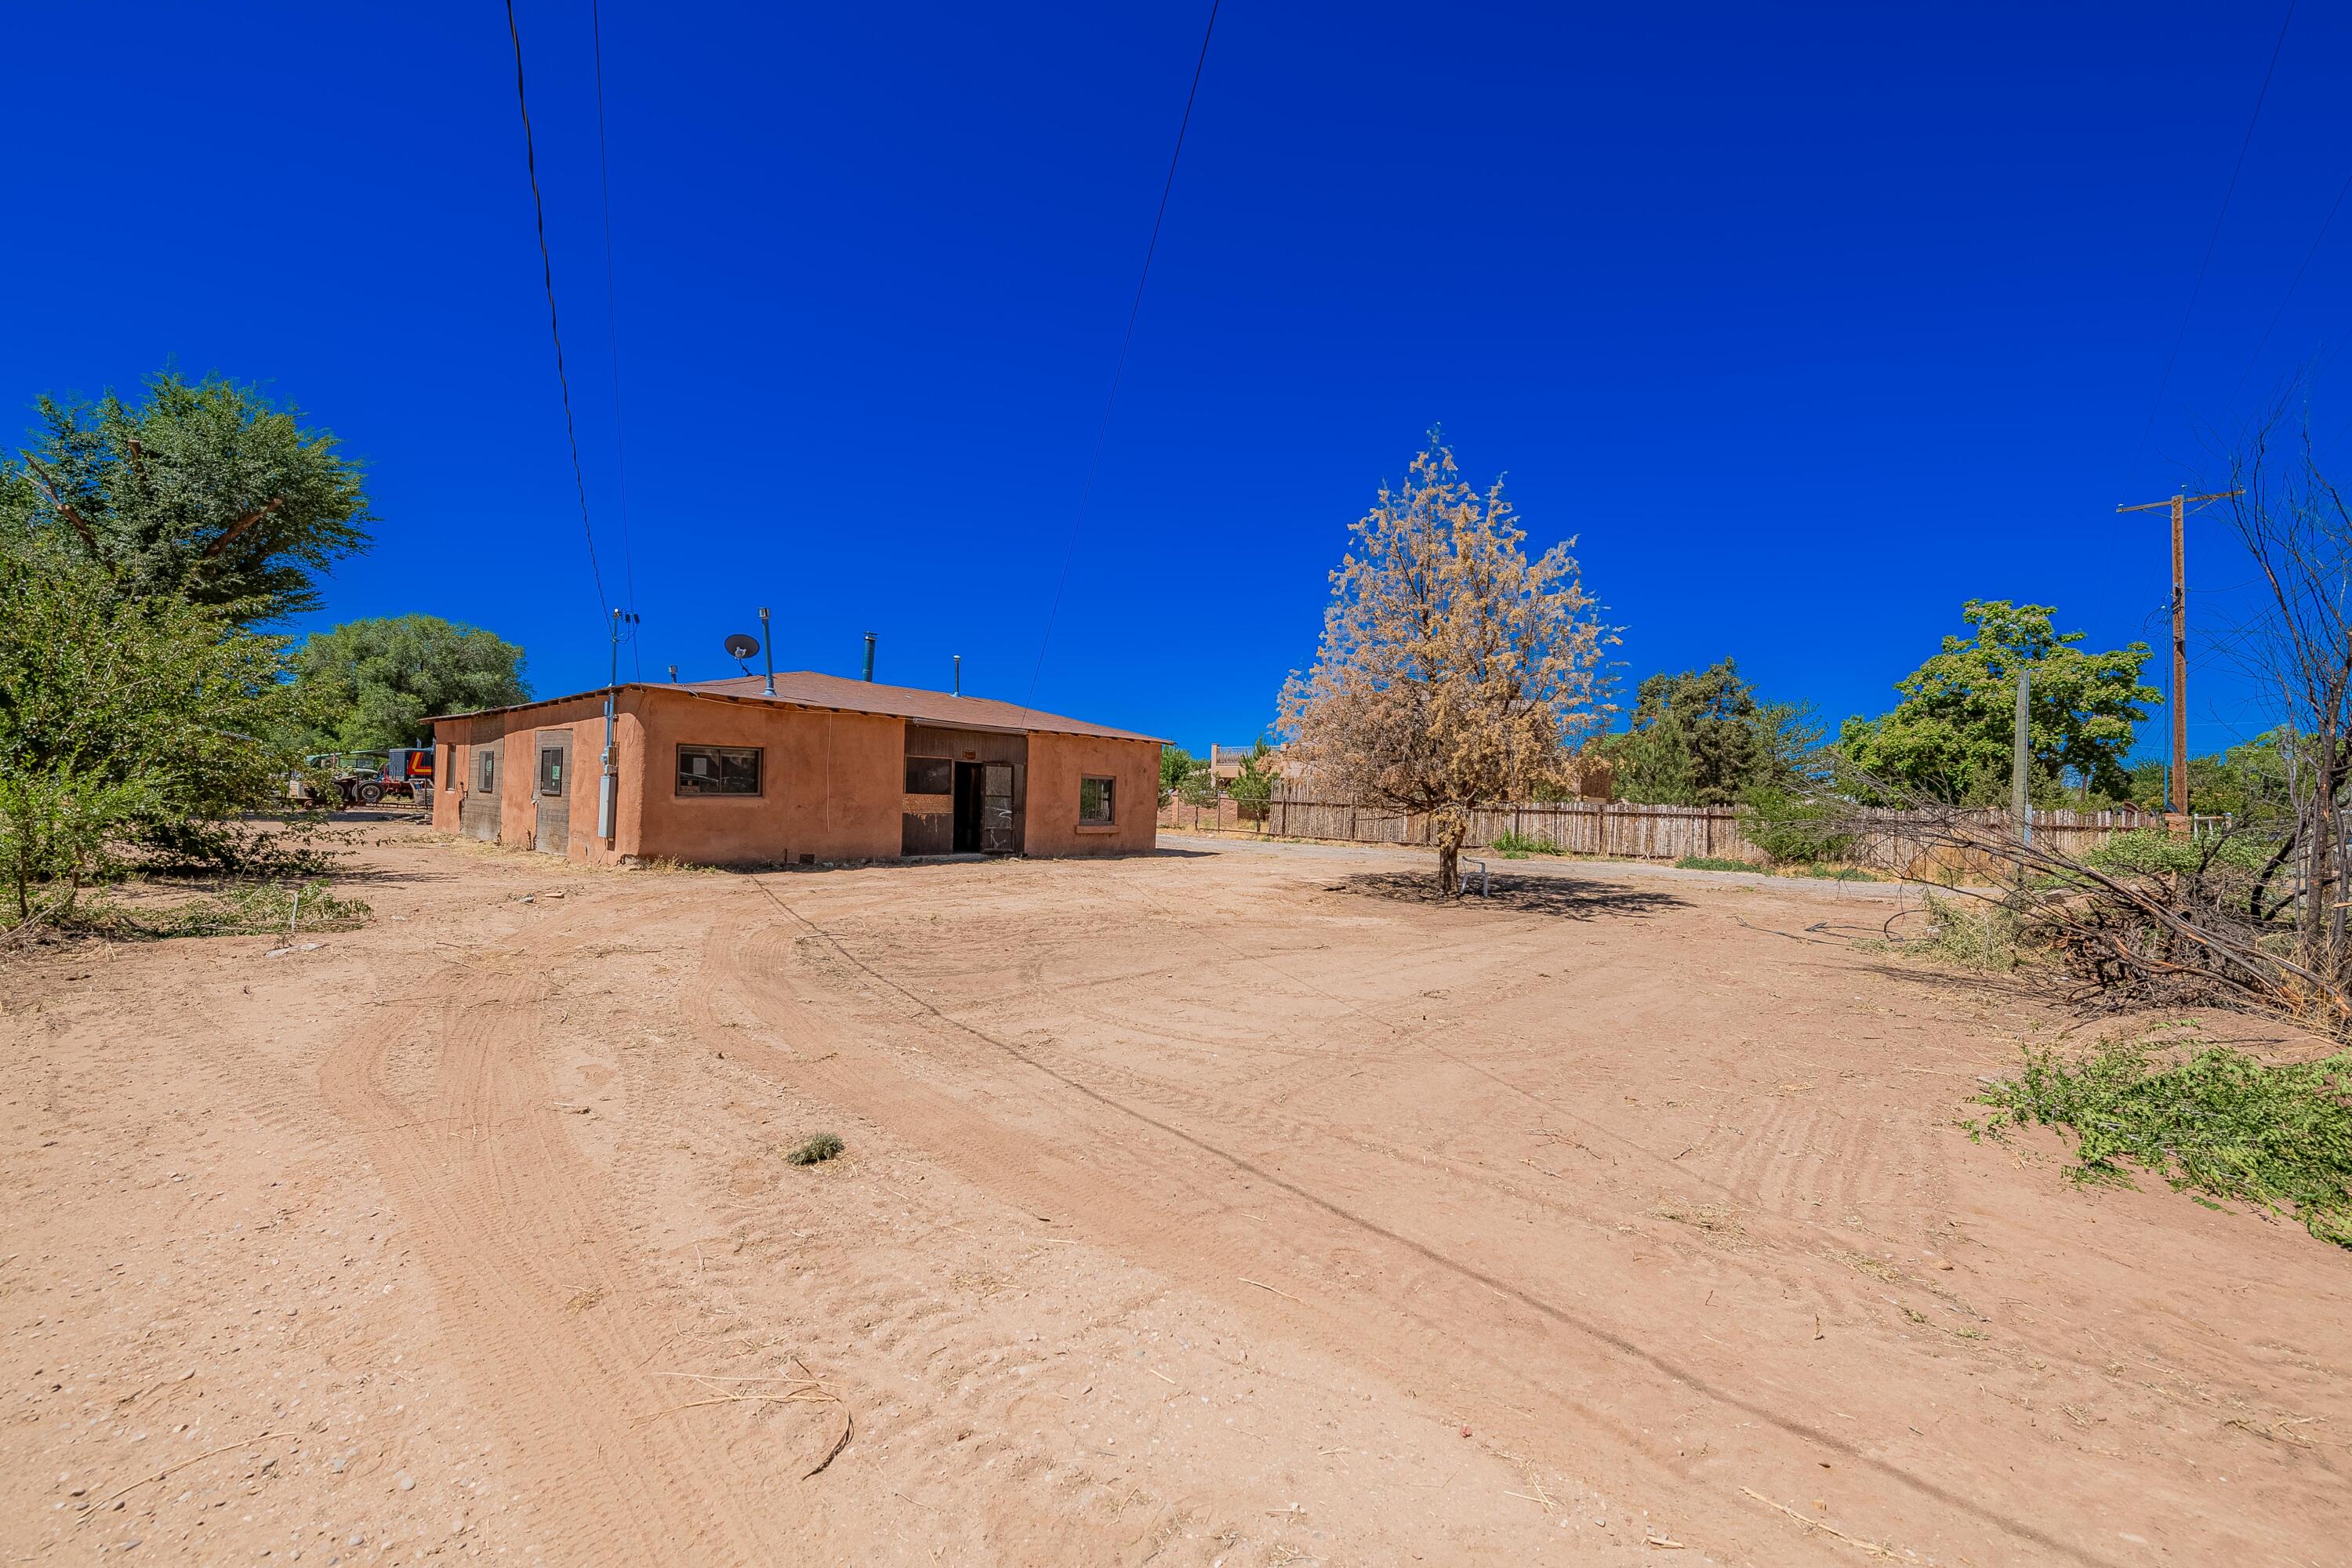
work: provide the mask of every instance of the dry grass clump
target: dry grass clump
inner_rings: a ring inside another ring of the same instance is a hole
[[[1926,902],[1930,923],[1927,934],[1906,944],[1907,949],[1961,967],[1990,973],[2007,973],[2017,968],[2021,961],[2020,940],[2022,925],[2017,914],[2005,904],[1983,900],[1927,894]]]
[[[364,900],[334,896],[324,878],[302,881],[236,881],[193,898],[161,905],[132,904],[102,895],[83,900],[63,926],[93,934],[120,938],[157,939],[236,935],[291,935],[354,929],[364,923],[372,910]]]
[[[1711,1203],[1686,1204],[1675,1200],[1664,1200],[1648,1211],[1654,1215],[1682,1224],[1728,1243],[1736,1243],[1745,1238],[1745,1232],[1733,1211]]]
[[[790,1163],[799,1166],[808,1166],[833,1159],[844,1152],[845,1146],[842,1140],[831,1132],[819,1132],[785,1152],[783,1158]]]

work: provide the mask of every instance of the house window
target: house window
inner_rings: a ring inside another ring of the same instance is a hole
[[[678,746],[676,793],[682,795],[757,795],[761,793],[761,749],[682,745]]]
[[[486,748],[478,751],[477,754],[478,788],[484,794],[494,793],[497,786],[497,753],[495,750]]]
[[[1079,820],[1081,824],[1108,825],[1114,821],[1114,780],[1110,777],[1087,775],[1081,778],[1079,798]]]
[[[953,759],[910,756],[905,760],[905,790],[907,794],[928,795],[951,795],[954,790],[954,763]]]
[[[544,797],[561,797],[563,794],[563,771],[566,749],[560,746],[542,746],[539,752],[538,793]]]

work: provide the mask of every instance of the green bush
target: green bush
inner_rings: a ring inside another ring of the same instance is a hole
[[[1677,868],[1699,870],[1746,872],[1755,873],[1763,872],[1766,868],[1752,862],[1727,858],[1706,856],[1687,856],[1675,862]]]
[[[2231,834],[2217,844],[2200,842],[2159,829],[2143,828],[2118,834],[2083,856],[2083,864],[2104,871],[2147,874],[2198,872],[2210,853],[2210,865],[2259,874],[2276,848],[2276,843],[2250,833]]]
[[[109,849],[132,846],[165,858],[225,865],[251,847],[257,832],[239,821],[244,813],[280,798],[292,749],[268,738],[282,731],[289,709],[282,639],[241,630],[229,610],[168,598],[124,598],[115,583],[92,568],[32,560],[0,548],[0,781],[5,870],[17,919],[26,918],[37,893],[54,882],[75,888],[109,872]]]
[[[2063,1128],[2077,1138],[2074,1180],[2131,1186],[2127,1165],[2162,1176],[2175,1189],[2240,1202],[2274,1213],[2291,1212],[2315,1237],[2352,1248],[2352,1053],[2300,1064],[2269,1065],[2229,1047],[2207,1046],[2179,1062],[2159,1059],[2144,1042],[2116,1039],[2069,1063],[2048,1050],[2028,1050],[2022,1073],[1988,1087],[1977,1099],[1996,1110],[1978,1131],[1999,1137],[2011,1124]]]
[[[1749,791],[1746,802],[1750,813],[1740,825],[1747,837],[1777,863],[1843,859],[1852,846],[1852,836],[1836,828],[1834,805],[1829,802],[1802,797],[1777,788],[1761,788]]]
[[[158,798],[152,779],[142,776],[110,782],[89,772],[55,763],[46,768],[0,769],[0,868],[10,890],[14,921],[24,924],[37,916],[55,920],[68,913],[83,886],[112,870],[111,845],[133,824],[152,814]]]
[[[1487,847],[1504,858],[1523,858],[1532,855],[1558,856],[1565,852],[1549,841],[1511,830],[1507,830],[1491,839]]]

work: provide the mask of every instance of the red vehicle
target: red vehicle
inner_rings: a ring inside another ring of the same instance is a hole
[[[406,795],[421,804],[429,804],[434,776],[436,749],[432,747],[393,748],[387,754],[380,780],[385,795]]]

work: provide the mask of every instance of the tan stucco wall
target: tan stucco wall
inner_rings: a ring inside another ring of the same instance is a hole
[[[642,737],[635,717],[625,709],[616,717],[614,735],[621,775],[622,841],[609,850],[595,837],[598,783],[604,738],[602,698],[586,697],[512,712],[440,721],[436,725],[436,743],[450,742],[449,766],[435,793],[433,826],[446,832],[461,832],[462,801],[472,789],[477,748],[495,745],[500,752],[497,788],[500,800],[499,842],[511,847],[536,848],[538,805],[536,795],[538,737],[544,731],[568,731],[572,740],[566,794],[571,808],[565,853],[572,858],[608,860],[626,852],[634,754],[642,748]]]
[[[615,723],[618,783],[614,842],[607,846],[595,834],[603,700],[591,696],[512,712],[440,721],[435,738],[450,748],[432,813],[436,828],[457,834],[478,746],[499,746],[500,842],[517,848],[535,847],[537,738],[558,728],[572,733],[568,858],[590,861],[659,857],[702,864],[773,864],[896,858],[901,852],[906,721],[898,718],[737,701],[656,688],[623,689]],[[1149,851],[1155,845],[1159,748],[1157,743],[1034,733],[1027,738],[1023,853],[1033,856],[1081,856]],[[755,796],[677,795],[674,784],[678,744],[761,747],[761,793]],[[1116,821],[1108,830],[1077,825],[1079,778],[1088,773],[1116,778]]]
[[[645,767],[627,771],[628,783],[644,780],[630,852],[703,863],[790,863],[810,855],[819,861],[896,858],[900,852],[906,722],[898,718],[780,707],[656,691],[630,692],[642,720]],[[680,743],[762,747],[761,792],[758,796],[677,795],[675,786],[676,748]],[[624,785],[624,800],[640,793]]]
[[[1155,742],[1034,732],[1029,737],[1027,794],[1023,852],[1031,857],[1087,856],[1150,852],[1156,845],[1160,746]],[[1113,777],[1115,823],[1108,829],[1078,824],[1079,782],[1087,773]]]

